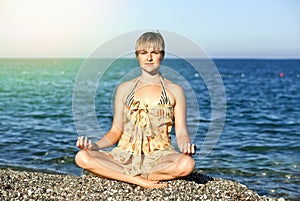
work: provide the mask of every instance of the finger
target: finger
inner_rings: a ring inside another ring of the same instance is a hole
[[[192,148],[191,153],[194,154],[195,154],[195,144],[192,144]]]
[[[88,149],[91,149],[92,148],[92,144],[93,144],[91,140],[88,140]]]
[[[187,143],[185,143],[184,146],[184,153],[187,153]]]
[[[183,144],[181,144],[180,151],[183,152]]]
[[[87,137],[84,137],[84,148],[87,148],[88,142],[88,141]]]
[[[80,135],[77,139],[77,145],[80,149],[82,145],[81,140],[82,142]]]
[[[81,148],[84,148],[84,137],[82,135],[80,138],[80,144]]]

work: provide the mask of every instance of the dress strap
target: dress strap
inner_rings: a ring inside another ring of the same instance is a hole
[[[162,77],[163,76],[160,76],[160,80],[162,85],[162,93],[160,99],[159,104],[170,104],[171,102],[169,96],[168,96],[164,81]],[[126,106],[130,106],[133,103],[134,99],[134,95],[136,87],[140,79],[140,76],[135,82],[131,90],[126,98],[125,103]]]
[[[129,106],[133,103],[134,99],[134,96],[135,90],[139,80],[140,80],[140,76],[135,82],[132,88],[125,101],[125,105],[128,106]]]
[[[170,99],[167,93],[164,81],[161,75],[160,78],[162,86],[162,92],[159,104],[170,104]]]

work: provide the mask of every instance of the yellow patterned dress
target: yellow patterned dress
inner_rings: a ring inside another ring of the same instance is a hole
[[[171,143],[170,138],[170,134],[173,124],[173,107],[170,103],[170,99],[167,95],[163,80],[161,77],[162,89],[162,93],[160,103],[155,106],[150,107],[140,100],[134,98],[133,95],[138,81],[138,79],[126,100],[124,111],[124,127],[123,133],[117,147],[112,150],[111,153],[116,161],[123,165],[124,169],[124,173],[133,176],[140,175],[145,178],[147,178],[153,166],[162,160],[166,156],[172,153],[177,153]]]

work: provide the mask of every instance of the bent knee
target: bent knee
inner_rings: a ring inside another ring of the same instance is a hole
[[[88,151],[84,150],[81,150],[76,154],[75,159],[75,163],[80,167],[85,169],[87,168],[89,163],[88,164],[89,159],[90,155],[89,157]]]
[[[195,165],[195,161],[192,157],[185,155],[181,160],[179,166],[179,173],[180,175],[178,176],[186,176],[190,174],[194,171]]]

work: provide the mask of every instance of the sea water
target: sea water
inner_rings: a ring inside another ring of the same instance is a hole
[[[220,74],[226,97],[226,117],[221,135],[213,149],[204,159],[197,154],[193,156],[197,163],[196,168],[206,175],[239,181],[262,195],[300,199],[299,185],[300,181],[300,79],[300,60],[244,59],[215,59],[214,63]],[[28,168],[43,171],[50,171],[68,174],[79,175],[83,171],[74,164],[74,155],[78,150],[75,145],[78,133],[74,121],[72,107],[74,87],[80,67],[84,64],[84,59],[0,59],[0,163],[1,167],[9,167]],[[196,98],[196,104],[187,101],[187,108],[198,106],[195,112],[200,114],[195,115],[189,109],[188,116],[188,124],[190,128],[196,128],[192,135],[199,153],[212,119],[211,114],[212,109],[211,94],[200,73],[186,62],[179,59],[166,59],[163,64],[177,73],[189,84]],[[112,64],[102,78],[102,84],[97,88],[95,98],[95,113],[103,131],[107,131],[110,127],[113,116],[113,98],[116,87],[128,72],[133,69],[138,69],[137,61],[129,59],[120,59]],[[195,101],[187,93],[187,99]],[[175,142],[175,137],[172,133],[172,141]]]

